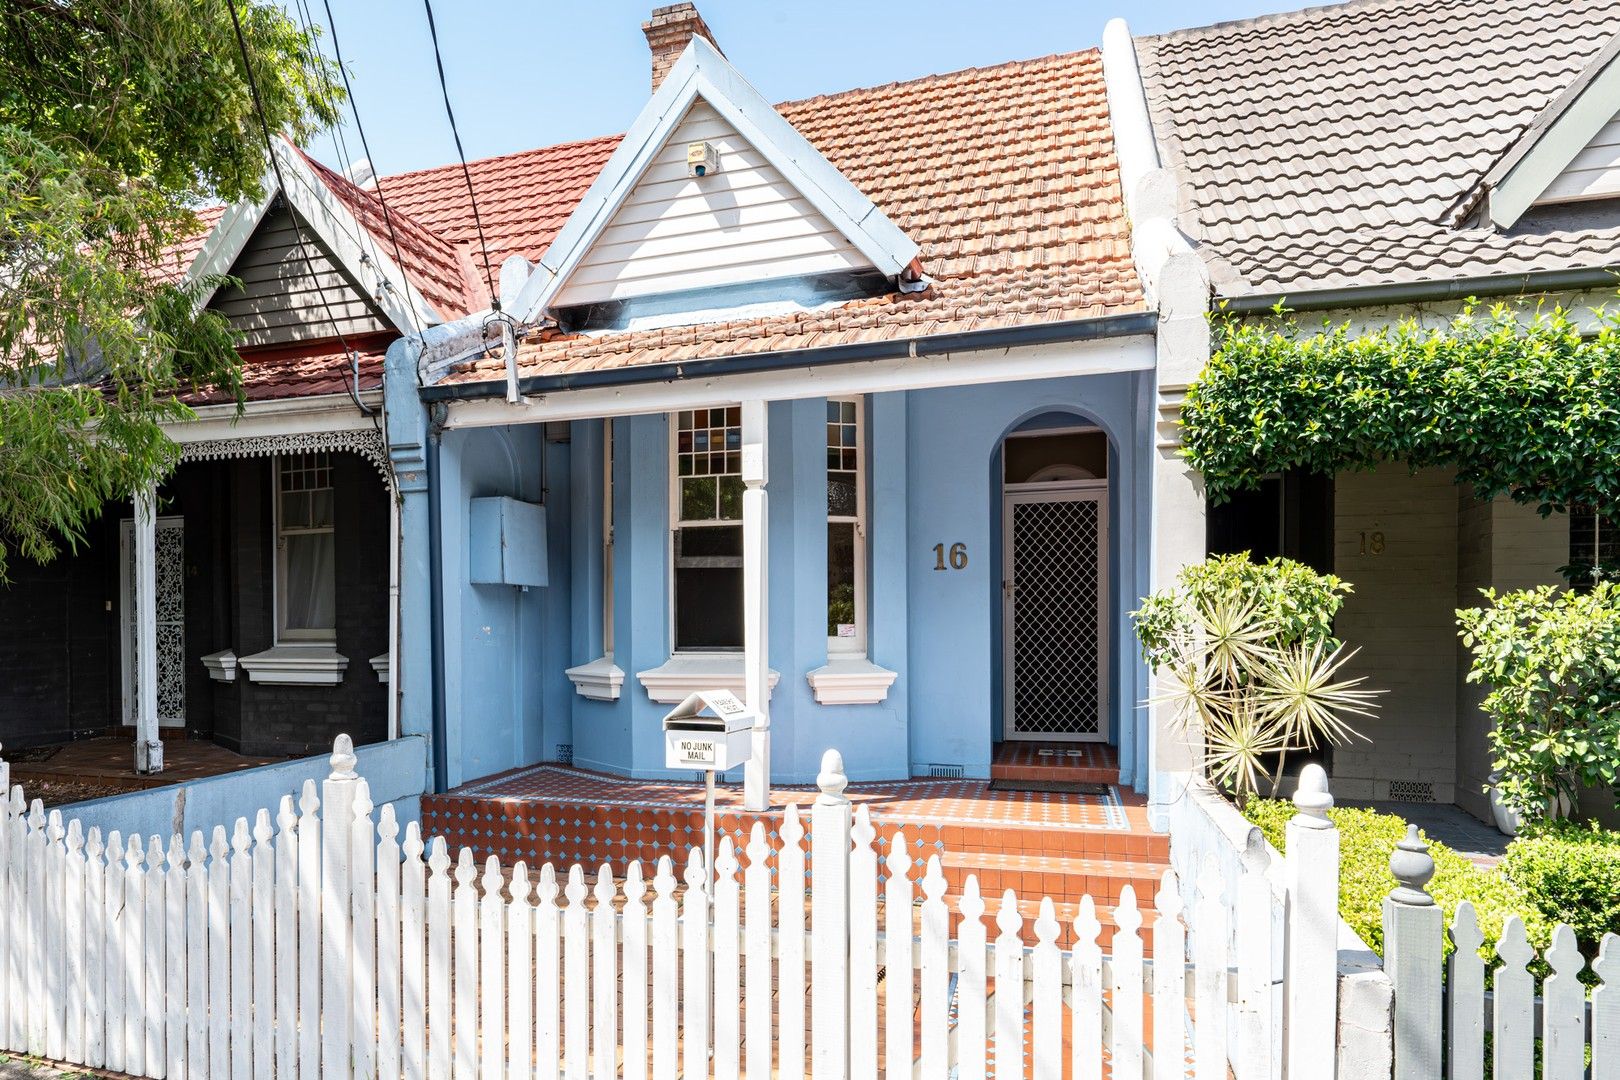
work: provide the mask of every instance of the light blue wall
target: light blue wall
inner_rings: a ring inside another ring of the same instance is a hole
[[[445,732],[450,786],[553,756],[564,724],[548,731],[544,719],[548,697],[555,717],[566,715],[562,693],[550,671],[560,673],[566,662],[569,579],[565,573],[543,588],[470,583],[469,499],[498,495],[547,504],[548,560],[566,568],[570,541],[566,524],[569,444],[545,442],[543,424],[506,428],[456,429],[441,435],[438,482],[441,486],[441,603],[445,630],[444,689],[450,721]]]
[[[1101,426],[1111,438],[1110,675],[1112,730],[1127,783],[1146,784],[1146,725],[1135,722],[1147,685],[1126,614],[1146,591],[1149,458],[1152,432],[1151,380],[1123,374],[877,394],[867,398],[869,607],[868,656],[899,675],[884,702],[871,705],[817,706],[805,675],[825,663],[825,403],[818,398],[770,406],[770,664],[781,676],[772,699],[774,781],[810,784],[826,747],[838,746],[856,780],[924,774],[934,764],[958,766],[970,777],[986,777],[1000,724],[1001,602],[999,446],[1005,434],[1035,417],[1066,416]],[[620,701],[600,702],[578,697],[563,670],[602,656],[602,454],[600,421],[570,423],[567,442],[543,443],[543,424],[444,433],[437,477],[441,502],[448,772],[451,785],[555,756],[568,745],[578,766],[640,777],[682,776],[664,771],[660,720],[669,707],[651,702],[636,675],[670,659],[669,428],[664,414],[615,418],[614,662],[626,673]],[[390,440],[404,491],[402,567],[402,730],[425,733],[431,729],[426,482],[418,465],[429,439],[427,415],[410,397],[390,404]],[[467,584],[467,499],[495,493],[547,504],[550,586],[529,590]],[[933,546],[966,544],[968,568],[935,572]]]
[[[1142,594],[1147,569],[1142,538],[1148,519],[1148,476],[1142,441],[1137,438],[1138,375],[1122,374],[916,391],[908,393],[909,462],[907,499],[910,533],[908,568],[910,625],[911,769],[920,774],[932,764],[962,765],[967,776],[988,776],[992,730],[1000,724],[1001,588],[999,449],[1004,435],[1031,420],[1059,413],[1103,428],[1111,442],[1110,549],[1110,673],[1112,740],[1119,744],[1123,777],[1134,780],[1138,765],[1137,706],[1146,691],[1125,616]],[[935,571],[934,544],[967,546],[968,566],[961,570]]]
[[[79,819],[83,828],[99,827],[104,834],[116,829],[125,835],[162,836],[199,830],[209,833],[216,824],[230,829],[239,817],[252,821],[260,808],[269,809],[273,822],[282,796],[297,796],[306,780],[322,781],[331,774],[329,756],[325,754],[177,784],[84,802],[65,809],[64,816]],[[357,773],[366,780],[375,807],[392,804],[401,827],[420,818],[420,800],[427,772],[427,739],[412,736],[355,748]]]

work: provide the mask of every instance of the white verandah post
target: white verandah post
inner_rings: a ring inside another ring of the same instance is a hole
[[[134,588],[136,635],[136,677],[134,770],[138,773],[147,774],[163,771],[163,759],[157,715],[156,576],[155,550],[156,544],[155,485],[149,485],[134,494],[134,533],[135,577]]]
[[[743,527],[744,680],[746,706],[755,714],[750,757],[745,769],[744,791],[745,809],[756,813],[770,808],[770,748],[768,634],[768,463],[768,436],[767,403],[761,399],[741,403],[741,470],[745,489],[742,497]]]

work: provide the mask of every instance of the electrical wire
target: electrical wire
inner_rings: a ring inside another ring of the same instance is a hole
[[[381,176],[376,173],[376,162],[372,155],[345,64],[331,6],[330,0],[323,0],[332,40],[333,49],[362,147],[362,151],[376,178],[375,189],[383,214],[394,256],[395,263],[401,274],[405,275],[405,268],[392,214],[386,200]],[[406,296],[407,306],[410,310],[413,327],[419,336],[423,329],[415,304]]]
[[[287,195],[288,189],[270,131],[239,17],[233,0],[225,0],[229,11],[264,143],[283,199],[287,201],[297,246],[344,355],[350,359],[351,367],[357,371],[358,357],[343,335],[305,242],[302,227]],[[358,409],[367,416],[373,416],[375,411],[361,402],[356,389],[351,387],[351,395]]]
[[[486,285],[490,296],[492,311],[500,313],[500,300],[495,288],[488,247],[482,225],[471,175],[451,104],[436,27],[431,0],[423,0],[443,99],[466,184],[485,269]]]

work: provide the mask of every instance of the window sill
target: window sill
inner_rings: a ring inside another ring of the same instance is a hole
[[[897,673],[881,667],[863,658],[830,658],[827,664],[808,673],[807,678],[818,704],[827,705],[856,704],[875,704],[885,700],[891,686],[897,678]]]
[[[349,659],[337,653],[334,644],[281,644],[261,652],[239,658],[237,662],[253,682],[292,685],[328,686],[341,684]]]
[[[637,677],[653,702],[672,705],[681,703],[690,694],[700,690],[724,689],[730,691],[740,699],[744,696],[744,659],[741,653],[678,653],[658,667],[637,673]],[[779,672],[769,670],[767,682],[767,700],[779,680]]]
[[[624,671],[613,662],[611,656],[604,656],[587,663],[566,669],[565,674],[573,684],[577,695],[591,700],[611,702],[620,698],[625,677]]]
[[[235,682],[238,665],[238,658],[232,649],[225,649],[220,651],[204,655],[200,659],[213,681]]]

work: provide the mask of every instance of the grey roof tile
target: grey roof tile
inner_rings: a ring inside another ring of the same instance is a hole
[[[1183,191],[1182,227],[1199,243],[1219,292],[1234,295],[1620,264],[1620,228],[1525,226],[1504,234],[1475,224],[1449,225],[1455,210],[1540,113],[1574,81],[1620,28],[1620,0],[1358,0],[1354,2],[1139,39],[1138,48],[1149,108],[1166,164],[1180,174]]]

